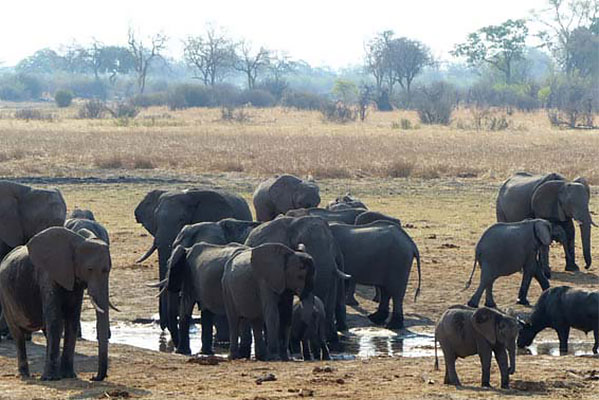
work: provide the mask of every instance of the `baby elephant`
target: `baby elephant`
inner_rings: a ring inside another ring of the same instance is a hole
[[[307,298],[295,303],[293,308],[291,334],[291,347],[298,350],[300,341],[302,345],[302,352],[304,361],[315,359],[330,360],[330,356],[328,347],[326,343],[326,317],[324,305],[320,298],[314,295],[308,295]]]
[[[456,358],[463,358],[471,355],[478,354],[480,358],[482,367],[482,386],[490,387],[490,377],[491,355],[494,354],[498,364],[501,375],[501,388],[509,388],[509,374],[515,373],[516,359],[516,340],[518,336],[519,324],[517,320],[495,309],[484,307],[477,310],[462,306],[451,307],[442,314],[435,330],[435,368],[438,369],[438,363],[436,342],[439,342],[444,354],[445,368],[444,384],[461,385],[455,369]],[[508,365],[508,352],[509,354],[509,368]]]
[[[498,277],[510,275],[523,269],[523,276],[518,298],[518,304],[528,305],[527,294],[530,283],[533,277],[538,281],[544,291],[550,286],[546,276],[549,270],[547,253],[552,240],[551,224],[547,221],[542,219],[531,219],[514,223],[497,223],[488,228],[483,234],[476,245],[473,269],[465,288],[470,286],[477,262],[481,265],[480,285],[467,304],[471,307],[477,307],[483,292],[486,291],[485,306],[492,308],[496,307],[492,292],[494,282]]]
[[[531,344],[536,334],[547,327],[551,327],[557,331],[560,343],[560,353],[565,354],[568,350],[568,340],[570,328],[574,328],[587,333],[592,330],[594,334],[594,340],[593,353],[597,354],[599,347],[599,292],[592,292],[564,286],[548,289],[540,296],[528,321],[524,326],[518,338],[518,346],[522,348]]]

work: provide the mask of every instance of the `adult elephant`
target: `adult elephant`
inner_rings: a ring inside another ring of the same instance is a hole
[[[253,195],[253,202],[256,213],[256,219],[261,222],[270,221],[280,214],[284,214],[288,211],[293,209],[317,207],[321,200],[319,194],[319,187],[312,181],[306,181],[291,175],[281,175],[267,180],[263,182],[258,186]]]
[[[157,249],[158,251],[160,282],[166,278],[167,262],[171,254],[173,242],[182,228],[186,225],[205,221],[214,222],[228,217],[244,220],[251,220],[252,216],[248,204],[244,199],[237,195],[221,191],[202,189],[190,189],[181,191],[152,190],[148,193],[135,209],[135,217],[154,238],[152,246],[137,262],[141,262],[146,259]],[[159,303],[160,324],[162,329],[167,328],[167,297],[165,293],[161,292]]]
[[[331,210],[315,207],[309,208],[294,209],[287,212],[285,216],[297,217],[310,215],[319,217],[328,222],[335,222],[349,224],[353,224],[357,216],[364,212],[366,209],[356,208],[351,208],[339,210]]]
[[[350,208],[362,208],[367,210],[368,208],[362,201],[354,197],[350,193],[346,193],[345,195],[338,196],[337,198],[331,201],[327,204],[326,209],[331,210],[342,210]]]
[[[575,232],[573,220],[579,223],[584,257],[587,270],[592,264],[590,230],[592,225],[596,226],[592,220],[589,210],[590,188],[585,179],[581,177],[569,182],[562,175],[555,173],[543,175],[532,175],[521,171],[504,182],[500,189],[496,203],[497,222],[517,222],[529,218],[541,218],[561,226],[566,233],[566,240],[563,244],[566,261],[566,271],[576,271],[580,269],[575,262]]]
[[[343,273],[344,267],[343,256],[335,241],[327,222],[318,217],[310,216],[295,218],[281,216],[272,221],[263,224],[253,230],[248,237],[245,244],[251,247],[255,247],[268,243],[280,243],[295,249],[301,244],[305,245],[305,251],[313,257],[315,265],[315,272],[314,293],[324,302],[327,322],[327,334],[330,341],[338,341],[337,330],[347,330],[345,315],[344,281],[350,277]]]

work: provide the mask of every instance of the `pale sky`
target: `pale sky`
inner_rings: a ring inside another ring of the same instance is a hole
[[[181,54],[181,42],[187,35],[201,35],[207,22],[224,29],[235,39],[247,38],[255,45],[288,52],[293,59],[302,59],[314,66],[323,65],[339,67],[362,62],[365,42],[378,32],[389,29],[394,30],[397,36],[405,36],[422,41],[431,48],[435,56],[446,59],[454,44],[464,40],[467,34],[483,26],[501,23],[507,19],[527,18],[530,10],[546,7],[546,0],[348,0],[305,0],[301,1],[241,0],[186,1],[182,0],[101,0],[97,1],[81,0],[4,0],[1,8],[0,25],[0,60],[6,66],[15,64],[24,57],[43,47],[55,48],[75,41],[86,44],[95,38],[107,44],[125,45],[129,25],[135,27],[142,36],[162,30],[169,38],[169,55],[179,58]]]

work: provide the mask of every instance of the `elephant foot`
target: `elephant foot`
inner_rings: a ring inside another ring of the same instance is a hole
[[[388,312],[383,312],[379,310],[374,313],[370,314],[368,317],[372,323],[376,324],[377,325],[382,325],[386,320],[388,316]]]
[[[403,317],[395,314],[393,314],[390,320],[385,326],[387,329],[394,330],[402,329],[404,328],[404,324]]]
[[[586,271],[587,270],[591,268],[591,264],[586,264],[585,267]]]
[[[27,367],[19,368],[19,375],[21,379],[25,379],[30,378],[30,374],[28,366]]]
[[[592,350],[593,354],[598,354],[599,348],[599,344],[596,344],[594,345]]]
[[[495,302],[485,302],[485,307],[497,309],[497,306]]]
[[[529,301],[525,298],[521,299],[519,298],[516,303],[522,305],[526,306],[530,306],[530,305]]]
[[[575,264],[569,264],[571,265],[566,265],[565,270],[566,271],[571,272],[575,272],[580,271],[580,268]]]
[[[55,373],[46,373],[42,374],[41,379],[43,381],[53,381],[60,380],[61,378],[61,377],[58,373],[54,372]]]
[[[473,308],[478,308],[478,303],[477,303],[472,300],[470,300],[469,302],[468,300],[467,306]]]
[[[348,330],[348,326],[347,323],[343,322],[338,322],[337,324],[336,322],[336,327],[337,331],[339,331],[344,332]]]
[[[509,389],[509,384],[501,384],[501,388],[504,389]]]
[[[69,370],[65,370],[61,372],[61,377],[65,379],[72,379],[77,378],[77,376],[73,369]]]
[[[490,382],[484,382],[480,385],[483,387],[489,388],[491,387]]]
[[[360,304],[354,296],[349,296],[351,297],[347,297],[345,303],[350,306],[356,306]]]
[[[268,355],[265,357],[265,361],[280,361],[282,360],[280,355],[276,354],[270,354],[272,355]]]
[[[191,355],[191,351],[190,348],[183,348],[177,347],[175,352],[178,354],[187,355]],[[214,354],[212,353],[206,353],[202,351],[199,353],[204,354]]]

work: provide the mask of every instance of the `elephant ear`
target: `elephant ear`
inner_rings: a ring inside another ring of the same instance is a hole
[[[536,218],[541,218],[556,221],[566,221],[567,218],[560,201],[562,190],[567,182],[563,181],[548,181],[539,186],[534,192],[531,201],[531,206]]]
[[[493,346],[494,346],[497,340],[496,333],[496,319],[497,317],[496,312],[488,308],[484,307],[474,312],[471,318],[471,321],[474,329],[480,334]]]
[[[287,211],[295,208],[293,200],[297,185],[302,182],[299,178],[289,175],[285,175],[277,178],[271,186],[269,190],[269,195],[271,200],[275,205],[278,211],[286,212]]]
[[[534,232],[536,237],[543,245],[548,246],[551,244],[552,240],[551,227],[550,223],[544,220],[537,220],[534,224]]]
[[[84,237],[63,227],[52,227],[44,230],[34,236],[27,244],[29,256],[33,265],[37,268],[46,271],[51,278],[61,286],[68,290],[73,290],[75,276],[74,253],[74,249],[85,241]]]
[[[184,247],[179,245],[172,252],[171,256],[168,261],[167,266],[167,289],[172,292],[177,292],[181,291],[181,287],[183,282],[183,274],[184,264],[186,260],[187,252]]]
[[[195,190],[189,190],[187,193],[192,202],[193,211],[190,217],[190,223],[199,222],[216,222],[222,219],[232,216],[233,212],[230,204],[223,195],[218,192],[210,190]]]
[[[286,288],[285,276],[286,258],[290,256],[294,251],[281,244],[271,243],[267,243],[252,249],[251,256],[251,265],[258,277],[265,281],[269,288],[280,295]]]
[[[590,199],[590,187],[587,180],[583,177],[578,177],[574,179],[573,182],[582,184],[585,188],[588,196]]]
[[[0,192],[0,240],[6,243],[9,247],[13,248],[18,246],[24,244],[25,240],[23,229],[20,218],[17,198],[11,195],[5,195]]]

